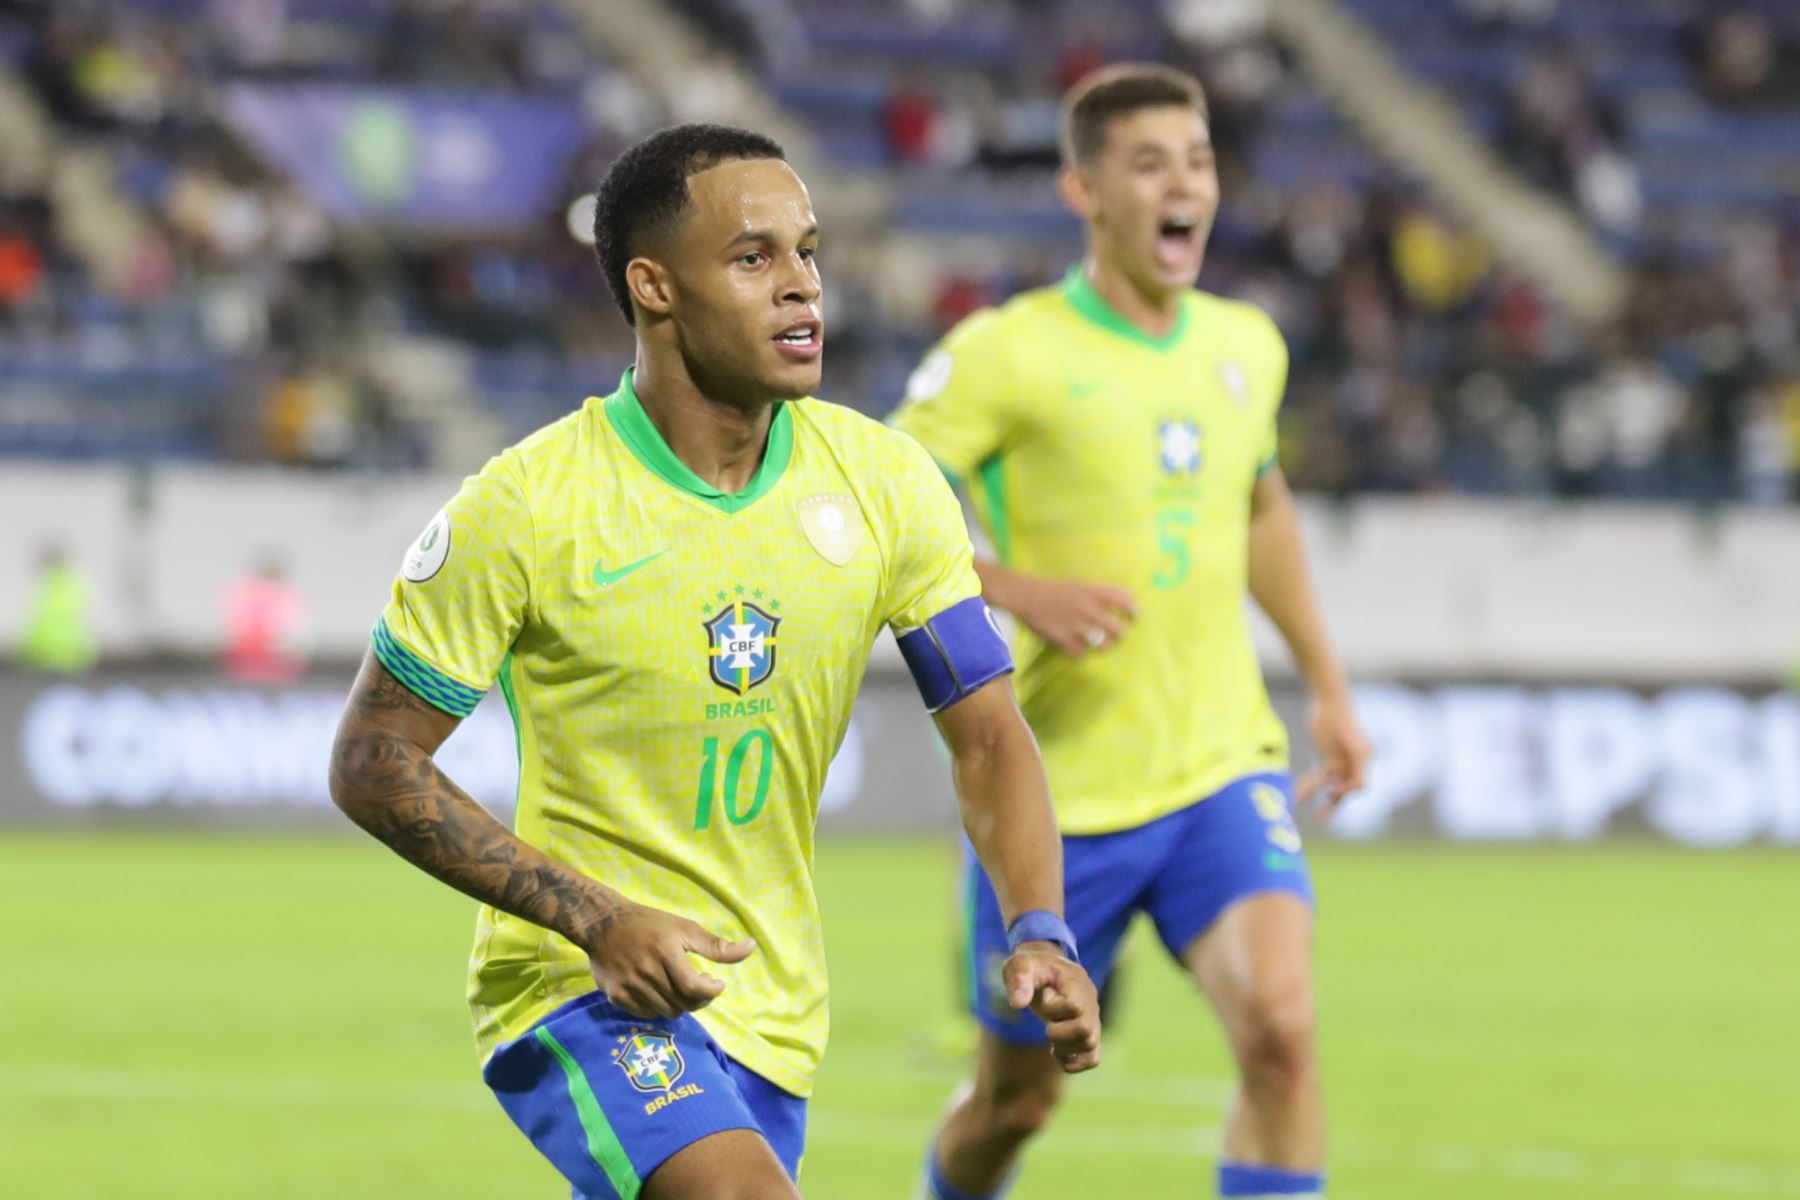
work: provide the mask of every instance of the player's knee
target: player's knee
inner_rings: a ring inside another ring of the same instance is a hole
[[[1315,1046],[1315,1022],[1311,989],[1303,980],[1254,987],[1246,1000],[1236,1035],[1237,1050],[1244,1072],[1266,1086],[1284,1090],[1302,1084],[1314,1072]]]
[[[1064,1093],[1061,1075],[1047,1075],[1027,1081],[999,1081],[978,1091],[974,1098],[988,1127],[995,1135],[1010,1141],[1023,1141],[1034,1136],[1047,1126]]]
[[[719,1179],[709,1184],[706,1193],[708,1200],[801,1200],[801,1195],[792,1181],[783,1173],[777,1170],[749,1172]]]
[[[801,1200],[800,1194],[792,1182],[783,1177],[739,1186],[737,1190],[728,1193],[730,1200]]]

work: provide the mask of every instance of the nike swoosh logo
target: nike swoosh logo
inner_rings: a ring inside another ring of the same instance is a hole
[[[603,563],[596,563],[592,576],[594,583],[601,587],[605,587],[622,579],[633,572],[667,553],[667,547],[637,561],[612,571],[605,570]]]

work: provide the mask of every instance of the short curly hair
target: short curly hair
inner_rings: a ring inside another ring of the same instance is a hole
[[[615,160],[597,190],[594,218],[594,248],[609,287],[627,322],[635,326],[635,316],[626,279],[626,267],[640,249],[646,236],[667,225],[687,207],[691,199],[687,186],[688,177],[728,161],[764,159],[786,160],[784,149],[775,140],[754,131],[718,124],[692,123],[665,128],[632,145]]]

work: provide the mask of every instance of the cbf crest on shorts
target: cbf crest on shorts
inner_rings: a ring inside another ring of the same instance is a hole
[[[642,1092],[665,1092],[681,1078],[686,1065],[671,1035],[639,1031],[627,1038],[620,1038],[612,1056],[633,1087]]]
[[[754,603],[739,599],[702,624],[709,638],[709,667],[712,680],[721,687],[741,695],[769,678],[775,666],[778,628],[782,620]]]
[[[1267,836],[1270,843],[1287,854],[1298,854],[1302,847],[1301,837],[1293,821],[1287,800],[1281,790],[1265,783],[1256,783],[1251,792],[1252,802],[1267,826]]]

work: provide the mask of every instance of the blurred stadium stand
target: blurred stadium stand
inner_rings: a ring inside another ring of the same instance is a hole
[[[970,310],[1059,277],[1080,252],[1080,229],[1053,192],[1058,95],[1101,62],[1152,57],[1194,69],[1208,84],[1225,198],[1202,283],[1270,310],[1294,350],[1282,439],[1324,604],[1385,766],[1339,834],[1589,838],[1616,827],[1702,844],[1800,840],[1800,699],[1783,693],[1800,641],[1800,167],[1793,5],[1639,0],[0,0],[0,513],[0,823],[213,805],[324,813],[323,753],[340,693],[403,548],[473,464],[615,382],[632,344],[581,238],[596,180],[624,145],[670,120],[730,120],[776,131],[809,182],[824,222],[830,337],[825,396],[882,414],[930,343]],[[882,792],[926,746],[891,645],[878,645],[831,820],[852,828],[920,827],[949,810]],[[219,672],[232,590],[256,569],[279,574],[305,610],[293,637],[313,669],[291,688],[236,685]],[[49,560],[77,570],[98,668],[83,681],[13,667]],[[462,738],[457,774],[504,798],[512,780],[511,736],[493,711]],[[1287,718],[1301,701],[1269,629],[1257,640]]]
[[[905,0],[486,0],[2,0],[0,31],[0,454],[68,458],[283,462],[327,468],[460,468],[613,382],[630,342],[579,239],[580,199],[620,147],[662,121],[779,112],[821,187],[832,332],[826,395],[879,414],[893,405],[922,349],[970,309],[1057,277],[1079,250],[1079,229],[1052,192],[1058,93],[1106,60],[1155,57],[1196,70],[1210,87],[1225,193],[1204,284],[1267,306],[1294,346],[1283,459],[1298,486],[1328,493],[1424,492],[1792,502],[1800,475],[1800,166],[1800,14],[1779,0],[1724,6],[1680,0]],[[1342,86],[1317,70],[1292,21],[1308,5],[1356,26],[1522,189],[1532,189],[1625,284],[1610,314],[1566,301],[1545,263],[1515,253],[1503,230],[1434,179],[1431,156],[1349,117]],[[651,22],[686,24],[679,37],[630,36]]]

